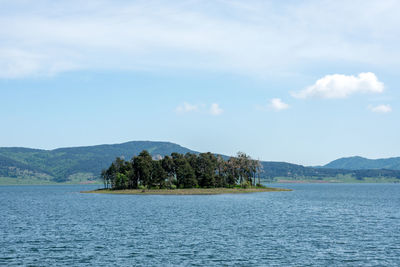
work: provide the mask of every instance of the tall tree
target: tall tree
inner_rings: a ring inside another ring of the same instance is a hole
[[[237,167],[239,171],[240,184],[245,185],[252,184],[251,175],[251,163],[250,165],[251,158],[243,152],[238,152],[237,155]]]
[[[105,190],[106,189],[108,188],[107,177],[106,172],[107,174],[107,170],[105,169],[104,168],[101,172],[101,177],[103,180]]]
[[[198,186],[197,179],[196,179],[194,170],[193,169],[189,163],[185,160],[178,168],[177,171],[177,178],[178,186],[181,188],[193,188]]]
[[[251,157],[242,152],[238,152],[236,157],[232,157],[226,161],[220,156],[217,157],[213,154],[209,152],[197,155],[189,153],[183,155],[179,153],[172,153],[171,156],[167,156],[160,160],[153,160],[148,151],[144,150],[137,156],[133,157],[130,163],[118,157],[110,166],[107,170],[103,170],[101,174],[106,189],[109,186],[114,189],[137,188],[141,185],[149,188],[156,187],[163,188],[170,187],[174,184],[180,188],[205,187],[232,187],[238,184],[245,187],[256,185],[256,177],[258,176],[260,184],[260,173],[262,167],[259,161],[251,159]]]
[[[225,165],[226,165],[225,161],[220,154],[219,156],[218,154],[217,161],[217,167],[216,182],[216,186],[219,187],[225,187],[226,185],[226,180]]]
[[[215,187],[215,176],[216,172],[217,160],[215,156],[212,153],[209,152],[205,153],[201,153],[198,158],[197,162],[198,170],[198,177],[199,183],[201,187]]]
[[[138,155],[139,156],[134,157],[133,162],[134,174],[140,184],[146,187],[151,187],[151,180],[152,162],[152,158],[148,151],[144,150]]]
[[[150,185],[151,187],[156,186],[160,188],[165,188],[166,184],[166,179],[168,175],[167,173],[162,167],[161,161],[157,160],[153,160],[152,163],[152,168]]]
[[[166,171],[167,175],[167,179],[166,184],[167,187],[171,187],[174,183],[176,179],[176,176],[174,163],[173,159],[169,156],[165,156],[161,161],[162,168]]]
[[[193,176],[195,177],[194,172],[187,160],[182,154],[176,153],[172,153],[171,156],[173,160],[174,164],[174,171],[176,175],[177,182],[177,186],[182,188],[185,187],[187,188],[188,184],[191,182],[187,182],[186,179],[192,179],[192,177],[191,173],[193,172]]]
[[[108,182],[113,189],[115,186],[115,178],[117,171],[117,169],[115,165],[115,163],[114,161],[106,171],[106,176],[108,180]]]

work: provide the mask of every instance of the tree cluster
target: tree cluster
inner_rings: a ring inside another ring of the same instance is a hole
[[[110,166],[108,169],[102,171],[101,176],[103,179],[105,188],[117,189],[160,188],[196,188],[229,187],[240,186],[245,187],[257,185],[257,177],[260,185],[260,174],[262,167],[259,161],[251,159],[251,157],[242,152],[238,152],[236,157],[230,157],[227,161],[220,156],[216,156],[210,152],[197,154],[187,153],[186,154],[174,153],[159,160],[154,160],[148,151],[144,150],[138,155],[133,157],[130,161],[126,161],[118,157]]]

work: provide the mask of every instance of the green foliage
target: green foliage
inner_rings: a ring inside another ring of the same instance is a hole
[[[180,166],[177,170],[177,179],[179,187],[184,188],[193,188],[197,187],[198,183],[197,179],[196,178],[195,173],[193,169],[188,162],[185,162],[184,164]]]
[[[117,157],[129,159],[137,155],[144,150],[150,151],[152,155],[166,156],[173,152],[186,153],[192,151],[173,143],[165,142],[135,141],[121,144],[109,145],[103,145],[83,147],[63,148],[52,150],[44,150],[24,148],[0,148],[0,176],[7,177],[21,178],[27,176],[22,172],[30,172],[29,178],[42,179],[42,177],[50,177],[50,180],[57,182],[71,181],[73,175],[80,173],[92,173],[91,180],[98,178],[102,169],[106,168]]]
[[[196,173],[199,180],[199,185],[202,187],[215,187],[215,176],[217,164],[217,160],[215,156],[209,152],[207,153],[201,153],[198,158],[197,161],[197,173]]]
[[[241,187],[247,189],[245,188],[250,188],[251,186],[251,185],[250,181],[244,181],[246,182],[242,182]]]
[[[100,172],[106,189],[110,186],[113,189],[162,188],[194,188],[233,187],[236,183],[240,181],[241,187],[249,188],[255,185],[255,176],[259,169],[256,168],[252,169],[251,166],[259,166],[259,162],[252,159],[243,153],[239,154],[241,158],[230,158],[227,162],[221,157],[217,157],[211,153],[202,153],[198,155],[189,153],[184,155],[176,152],[171,153],[171,156],[166,156],[160,160],[153,160],[147,150],[143,150],[138,156],[133,157],[131,161],[125,161],[120,158],[116,158],[109,168]]]
[[[370,160],[357,157],[339,160],[329,164],[325,168],[308,167],[282,162],[260,162],[252,160],[244,153],[238,153],[237,157],[217,156],[211,153],[198,153],[174,144],[166,142],[149,142],[130,142],[122,144],[44,150],[23,148],[0,148],[0,177],[15,179],[15,184],[24,181],[28,183],[41,181],[45,183],[56,182],[68,183],[95,180],[101,177],[105,187],[110,188],[114,186],[117,172],[125,174],[129,188],[136,188],[143,184],[147,187],[163,187],[170,188],[174,185],[180,185],[177,179],[177,170],[182,164],[182,160],[188,163],[195,173],[195,181],[188,183],[193,185],[197,183],[201,187],[230,187],[248,180],[253,186],[262,179],[272,181],[277,177],[284,177],[289,180],[314,179],[324,180],[333,177],[350,177],[355,181],[371,180],[384,181],[394,179],[400,179],[400,170],[392,170],[400,167],[400,158]],[[136,172],[131,161],[125,161],[139,155],[142,150],[148,150],[147,162],[140,172]],[[148,169],[159,168],[151,163],[151,168],[148,164],[150,152],[153,157],[162,157],[160,163],[163,170],[153,171],[149,173]],[[109,169],[110,165],[114,160],[114,167]]]
[[[139,181],[142,185],[146,187],[151,188],[152,184],[152,169],[153,167],[152,162],[152,158],[148,151],[144,150],[139,154],[139,155],[133,158],[133,162],[132,166],[134,175],[135,182]]]
[[[152,161],[151,184],[151,187],[166,188],[166,177],[168,177],[168,174],[162,167],[161,161]]]

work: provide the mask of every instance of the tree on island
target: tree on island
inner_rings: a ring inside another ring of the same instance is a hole
[[[148,151],[144,150],[138,155],[133,157],[129,162],[119,157],[111,164],[109,168],[101,172],[105,188],[118,189],[172,188],[200,188],[233,187],[238,186],[243,187],[256,186],[260,184],[260,179],[256,182],[256,178],[262,170],[262,166],[258,160],[254,160],[249,156],[242,152],[238,152],[236,157],[231,157],[225,161],[221,155],[216,156],[210,152],[197,154],[190,153],[182,154],[174,152],[170,156],[166,156],[160,160],[153,159]]]

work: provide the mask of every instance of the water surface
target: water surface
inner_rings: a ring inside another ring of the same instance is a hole
[[[245,194],[199,196],[178,196],[82,194],[78,191],[93,189],[97,186],[0,186],[0,265],[43,265],[47,266],[62,265],[78,266],[117,265],[184,265],[209,266],[213,265],[294,266],[395,266],[400,264],[400,185],[390,184],[274,184],[278,186],[295,189],[291,192],[272,192]]]

